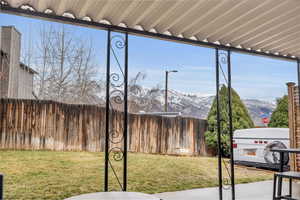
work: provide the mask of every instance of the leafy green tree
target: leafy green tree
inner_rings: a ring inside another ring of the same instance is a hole
[[[270,122],[268,126],[271,127],[275,127],[284,128],[288,127],[288,96],[286,95],[281,98],[277,99],[277,106],[273,113],[272,113]]]
[[[220,90],[219,94],[220,102],[220,115],[222,148],[223,150],[223,156],[229,156],[230,150],[229,130],[228,99],[228,91],[227,86],[223,85]],[[240,129],[253,128],[254,124],[249,114],[247,109],[241,100],[238,94],[232,89],[232,110],[233,130]],[[205,134],[206,138],[206,143],[210,148],[217,149],[217,103],[215,98],[207,118],[208,122],[208,130]]]

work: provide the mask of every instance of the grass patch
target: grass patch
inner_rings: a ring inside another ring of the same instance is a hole
[[[0,154],[1,161],[0,172],[5,175],[4,180],[5,199],[24,199],[28,200],[35,199],[50,199],[57,200],[84,193],[96,192],[103,191],[104,157],[104,153],[76,152],[27,151],[1,151]],[[128,157],[128,190],[149,193],[153,193],[182,190],[196,188],[217,186],[218,182],[217,177],[217,159],[205,157],[182,157],[139,154],[130,153]],[[236,179],[237,183],[243,183],[272,179],[272,173],[269,172],[238,167],[236,169]],[[119,190],[118,184],[112,173],[110,173],[110,179],[111,181],[110,190]],[[115,162],[114,165],[118,172],[121,168],[122,164]],[[119,176],[122,177],[122,172]]]

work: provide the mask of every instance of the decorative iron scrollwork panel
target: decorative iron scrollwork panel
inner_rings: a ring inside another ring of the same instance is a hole
[[[226,89],[226,94],[225,96],[221,96],[219,95],[220,100],[220,108],[225,109],[228,111],[225,113],[231,113],[232,110],[230,101],[231,97],[231,76],[230,72],[229,74],[230,66],[230,53],[229,51],[225,51],[219,50],[217,55],[219,72],[219,81],[218,79],[219,85],[218,84],[219,93],[222,89]],[[233,175],[231,170],[230,169],[230,163],[226,161],[222,158],[222,164],[225,169],[225,174],[222,174],[225,176],[220,177],[222,180],[223,187],[222,188],[226,190],[231,189],[232,189],[232,177]],[[221,154],[224,154],[224,144],[227,144],[227,141],[223,141],[222,139],[227,138],[223,136],[226,135],[230,134],[230,128],[228,127],[232,127],[232,122],[230,117],[221,113],[220,114],[220,123],[224,123],[225,122],[228,129],[224,130],[225,129],[222,130],[223,125],[221,125],[221,141],[220,141],[222,145]],[[222,101],[221,98],[225,98],[225,101]],[[223,104],[221,104],[225,102],[227,103]],[[230,95],[229,93],[230,90]]]
[[[108,68],[107,79],[108,81],[106,87],[107,87],[108,103],[109,109],[107,109],[108,120],[107,127],[108,140],[106,140],[108,143],[108,147],[106,150],[106,159],[108,159],[106,163],[109,167],[106,166],[106,175],[108,178],[108,170],[110,170],[117,181],[122,191],[126,190],[126,166],[124,163],[122,171],[118,170],[120,165],[119,162],[126,162],[125,158],[127,158],[127,148],[125,148],[127,135],[127,119],[126,121],[128,111],[127,108],[127,93],[128,81],[127,66],[128,68],[127,60],[128,52],[127,44],[128,36],[123,34],[115,33],[114,32],[112,36],[109,32],[108,50]],[[108,191],[109,189],[108,187],[110,182],[107,177],[105,184],[105,190]]]

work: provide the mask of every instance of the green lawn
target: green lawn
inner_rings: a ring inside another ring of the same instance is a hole
[[[104,158],[102,153],[76,152],[26,151],[0,151],[1,162],[0,167],[0,172],[5,174],[5,199],[61,199],[80,194],[101,191],[103,190],[103,175],[104,169],[103,164]],[[128,170],[128,189],[131,191],[136,191],[148,193],[155,193],[205,187],[217,186],[217,162],[216,158],[199,157],[183,157],[137,154],[129,153]],[[236,171],[237,182],[240,183],[270,179],[272,178],[272,173],[238,167]],[[117,190],[118,186],[111,173],[110,175],[112,180],[111,190]],[[122,165],[116,164],[117,169]]]

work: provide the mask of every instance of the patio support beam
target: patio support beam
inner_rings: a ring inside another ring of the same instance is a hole
[[[233,129],[232,110],[232,100],[231,81],[231,52],[229,49],[227,52],[227,56],[228,78],[228,101],[229,125],[230,143],[230,156],[231,178],[231,186],[232,196],[232,200],[235,200],[235,180],[234,164],[233,145]]]
[[[220,113],[220,108],[219,89],[220,85],[219,68],[219,50],[220,49],[216,48],[215,52],[216,58],[215,56],[216,66],[216,95],[217,113],[217,132],[218,150],[218,169],[219,187],[219,199],[221,200],[223,199],[223,195],[222,174],[222,157],[221,138],[221,132]]]
[[[128,134],[128,33],[125,33],[125,60],[124,79],[124,113],[123,111],[124,117],[124,122],[123,135],[124,141],[123,139],[124,145],[123,143],[124,149],[123,170],[123,191],[127,191],[127,152],[128,152],[127,148],[128,142],[127,138]]]
[[[105,162],[104,187],[104,191],[107,192],[108,190],[108,175],[109,157],[109,115],[109,108],[110,90],[110,56],[111,38],[111,32],[109,29],[107,32],[107,55],[106,78],[106,120],[105,125],[106,123],[105,132]]]
[[[104,191],[109,192],[111,183],[109,172],[113,175],[114,180],[116,180],[122,192],[127,190],[127,173],[128,129],[128,33],[122,34],[108,30],[107,37],[107,49],[106,84],[106,115],[105,128],[105,158]],[[114,166],[118,162],[122,163],[122,170]],[[118,116],[122,116],[121,120]],[[117,108],[124,108],[121,110]]]
[[[3,184],[4,186],[4,182],[3,178],[4,180],[4,175],[2,174],[0,174],[0,200],[3,200],[4,198],[4,189]]]
[[[229,125],[228,126],[230,143],[230,172],[228,169],[228,174],[230,178],[230,184],[231,188],[232,200],[235,200],[235,174],[234,167],[233,144],[233,123],[232,102],[232,98],[231,75],[231,51],[229,50],[226,51],[222,50],[220,51],[217,47],[216,50],[216,104],[217,114],[216,112],[217,128],[217,135],[218,163],[218,167],[219,189],[219,196],[220,200],[224,199],[223,198],[223,182],[222,163],[223,159],[222,136],[221,138],[222,132],[222,126],[221,122],[222,116],[221,117],[220,88],[220,71],[223,76],[225,83],[227,87],[227,104],[226,104],[228,111],[228,121],[225,123]],[[223,68],[227,64],[227,74],[225,74]]]

